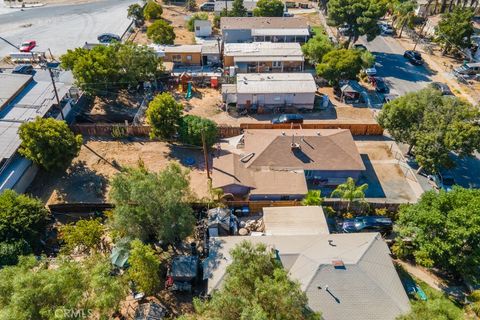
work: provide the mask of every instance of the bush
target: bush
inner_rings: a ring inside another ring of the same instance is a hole
[[[172,137],[176,132],[178,124],[181,118],[183,106],[175,100],[171,94],[166,92],[156,96],[150,103],[146,113],[147,121],[151,126],[150,137],[153,138],[167,139]]]
[[[211,120],[197,116],[191,115],[187,115],[181,119],[179,129],[179,134],[180,140],[184,143],[193,145],[198,146],[202,146],[202,131],[204,135],[207,147],[210,148],[214,144],[217,139],[218,129],[216,123]]]
[[[148,20],[152,20],[160,18],[163,12],[163,8],[157,3],[153,0],[149,0],[145,6],[143,12],[144,17]]]
[[[187,22],[187,27],[188,31],[193,32],[194,32],[194,24],[195,20],[208,20],[208,14],[204,12],[200,12],[202,13],[196,13],[193,15],[191,17]]]
[[[32,252],[30,245],[23,239],[19,239],[21,240],[16,240],[12,242],[0,242],[0,267],[8,265],[14,265],[18,263],[18,257],[24,255],[28,254]]]
[[[170,45],[174,43],[175,37],[174,28],[164,20],[158,20],[153,23],[147,28],[147,37],[152,40],[156,44],[161,44]]]

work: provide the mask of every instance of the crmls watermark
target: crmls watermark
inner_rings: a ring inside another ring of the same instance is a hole
[[[59,309],[55,310],[55,315],[56,317],[69,319],[69,318],[76,319],[86,319],[90,318],[93,313],[93,310],[89,309],[81,309],[83,308],[76,309],[72,309],[62,308],[64,309]]]

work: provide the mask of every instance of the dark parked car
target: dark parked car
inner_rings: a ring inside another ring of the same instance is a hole
[[[17,65],[12,71],[13,74],[33,74],[34,70],[32,65],[30,64],[20,64],[22,65]]]
[[[115,34],[109,33],[103,33],[98,36],[97,39],[100,43],[110,43],[114,41],[119,42],[121,42],[121,37]]]
[[[432,82],[431,85],[431,87],[441,92],[442,95],[453,95],[453,94],[448,85],[444,83],[438,82]]]
[[[273,119],[272,119],[271,123],[275,124],[294,123],[303,123],[304,118],[303,117],[302,115],[298,114],[283,114],[278,117]]]
[[[385,82],[382,78],[375,78],[375,90],[380,93],[388,93],[389,91],[389,89]]]
[[[201,11],[207,11],[211,12],[214,11],[215,7],[215,3],[213,2],[208,2],[204,3],[199,7]]]
[[[424,61],[423,60],[421,55],[418,51],[408,50],[404,52],[404,57],[409,60],[409,62],[415,65],[422,65]]]
[[[342,231],[346,233],[365,232],[379,232],[383,234],[387,234],[391,232],[393,227],[393,223],[391,219],[386,217],[380,216],[360,216],[353,219],[349,219],[344,221],[342,225]]]

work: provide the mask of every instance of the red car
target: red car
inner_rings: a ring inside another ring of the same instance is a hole
[[[36,45],[36,41],[32,40],[28,41],[26,41],[21,44],[20,47],[20,51],[23,52],[30,52]]]

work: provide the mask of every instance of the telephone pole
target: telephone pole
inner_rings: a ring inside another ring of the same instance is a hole
[[[204,159],[206,167],[207,175],[207,179],[211,182],[212,180],[210,174],[209,162],[208,151],[207,149],[205,135],[204,130],[201,131],[202,144],[204,156]]]
[[[59,98],[57,89],[54,78],[53,72],[51,68],[47,66],[47,68],[49,72],[52,83],[54,90],[57,103],[57,105],[59,109],[61,116],[62,120],[66,120],[65,119],[61,105]]]

